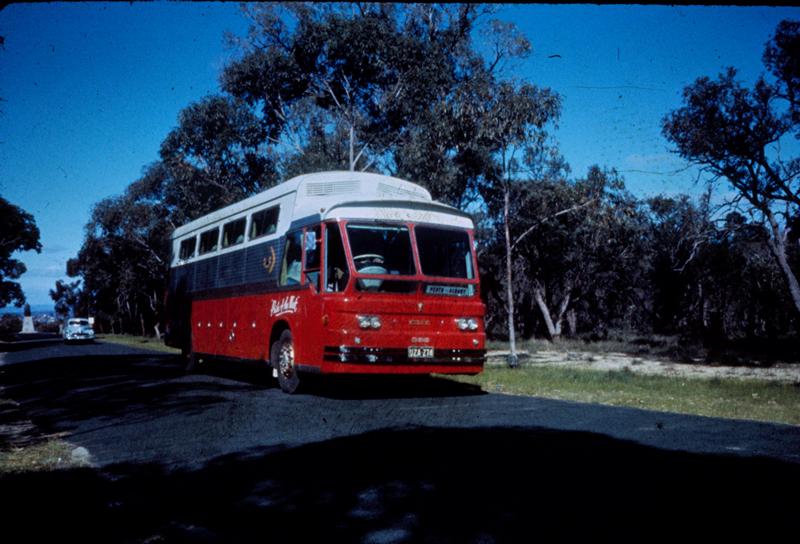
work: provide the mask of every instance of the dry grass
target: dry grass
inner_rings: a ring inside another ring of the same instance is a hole
[[[54,438],[35,443],[11,448],[7,450],[0,450],[0,474],[40,471],[48,471],[89,466],[88,459],[82,455],[72,455],[76,450],[75,446],[60,439]]]
[[[112,343],[167,353],[179,354],[181,350],[165,345],[163,340],[152,337],[146,337],[129,335],[107,334],[97,335],[97,340]]]

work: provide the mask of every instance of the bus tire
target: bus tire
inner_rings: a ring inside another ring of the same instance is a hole
[[[291,394],[296,392],[300,382],[294,358],[294,346],[292,332],[286,328],[281,334],[279,338],[273,345],[271,349],[271,359],[273,366],[277,371],[278,379],[281,390],[286,393]]]

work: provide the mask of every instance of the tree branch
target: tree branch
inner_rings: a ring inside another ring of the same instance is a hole
[[[512,250],[529,234],[539,226],[550,220],[575,211],[587,206],[597,199],[592,198],[579,205],[576,205],[570,208],[562,210],[546,218],[541,220],[534,224],[525,231],[512,243],[511,248]]]

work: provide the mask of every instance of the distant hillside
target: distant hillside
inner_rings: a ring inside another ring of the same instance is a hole
[[[31,314],[54,314],[54,308],[53,304],[31,304]],[[24,312],[24,307],[18,308],[14,306],[7,306],[0,309],[0,315],[5,314],[17,314],[22,315]]]

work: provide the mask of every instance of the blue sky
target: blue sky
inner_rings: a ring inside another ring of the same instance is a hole
[[[41,231],[42,253],[17,254],[29,269],[20,281],[31,304],[51,303],[47,292],[65,273],[65,260],[77,254],[92,205],[104,197],[119,194],[158,156],[159,146],[184,106],[218,90],[218,73],[235,52],[225,45],[224,31],[244,35],[248,25],[235,3],[51,3],[43,4],[13,4],[0,11],[0,34],[6,39],[0,55],[0,169],[0,195],[33,214]],[[514,22],[533,44],[533,55],[506,67],[506,74],[552,88],[563,96],[563,113],[555,136],[575,175],[582,175],[591,164],[618,168],[635,195],[699,191],[693,182],[697,172],[674,155],[659,131],[662,117],[680,105],[682,89],[703,74],[714,76],[727,66],[739,68],[741,81],[750,83],[760,75],[763,48],[780,19],[800,17],[799,8],[676,6],[510,5],[500,7],[496,17]]]

